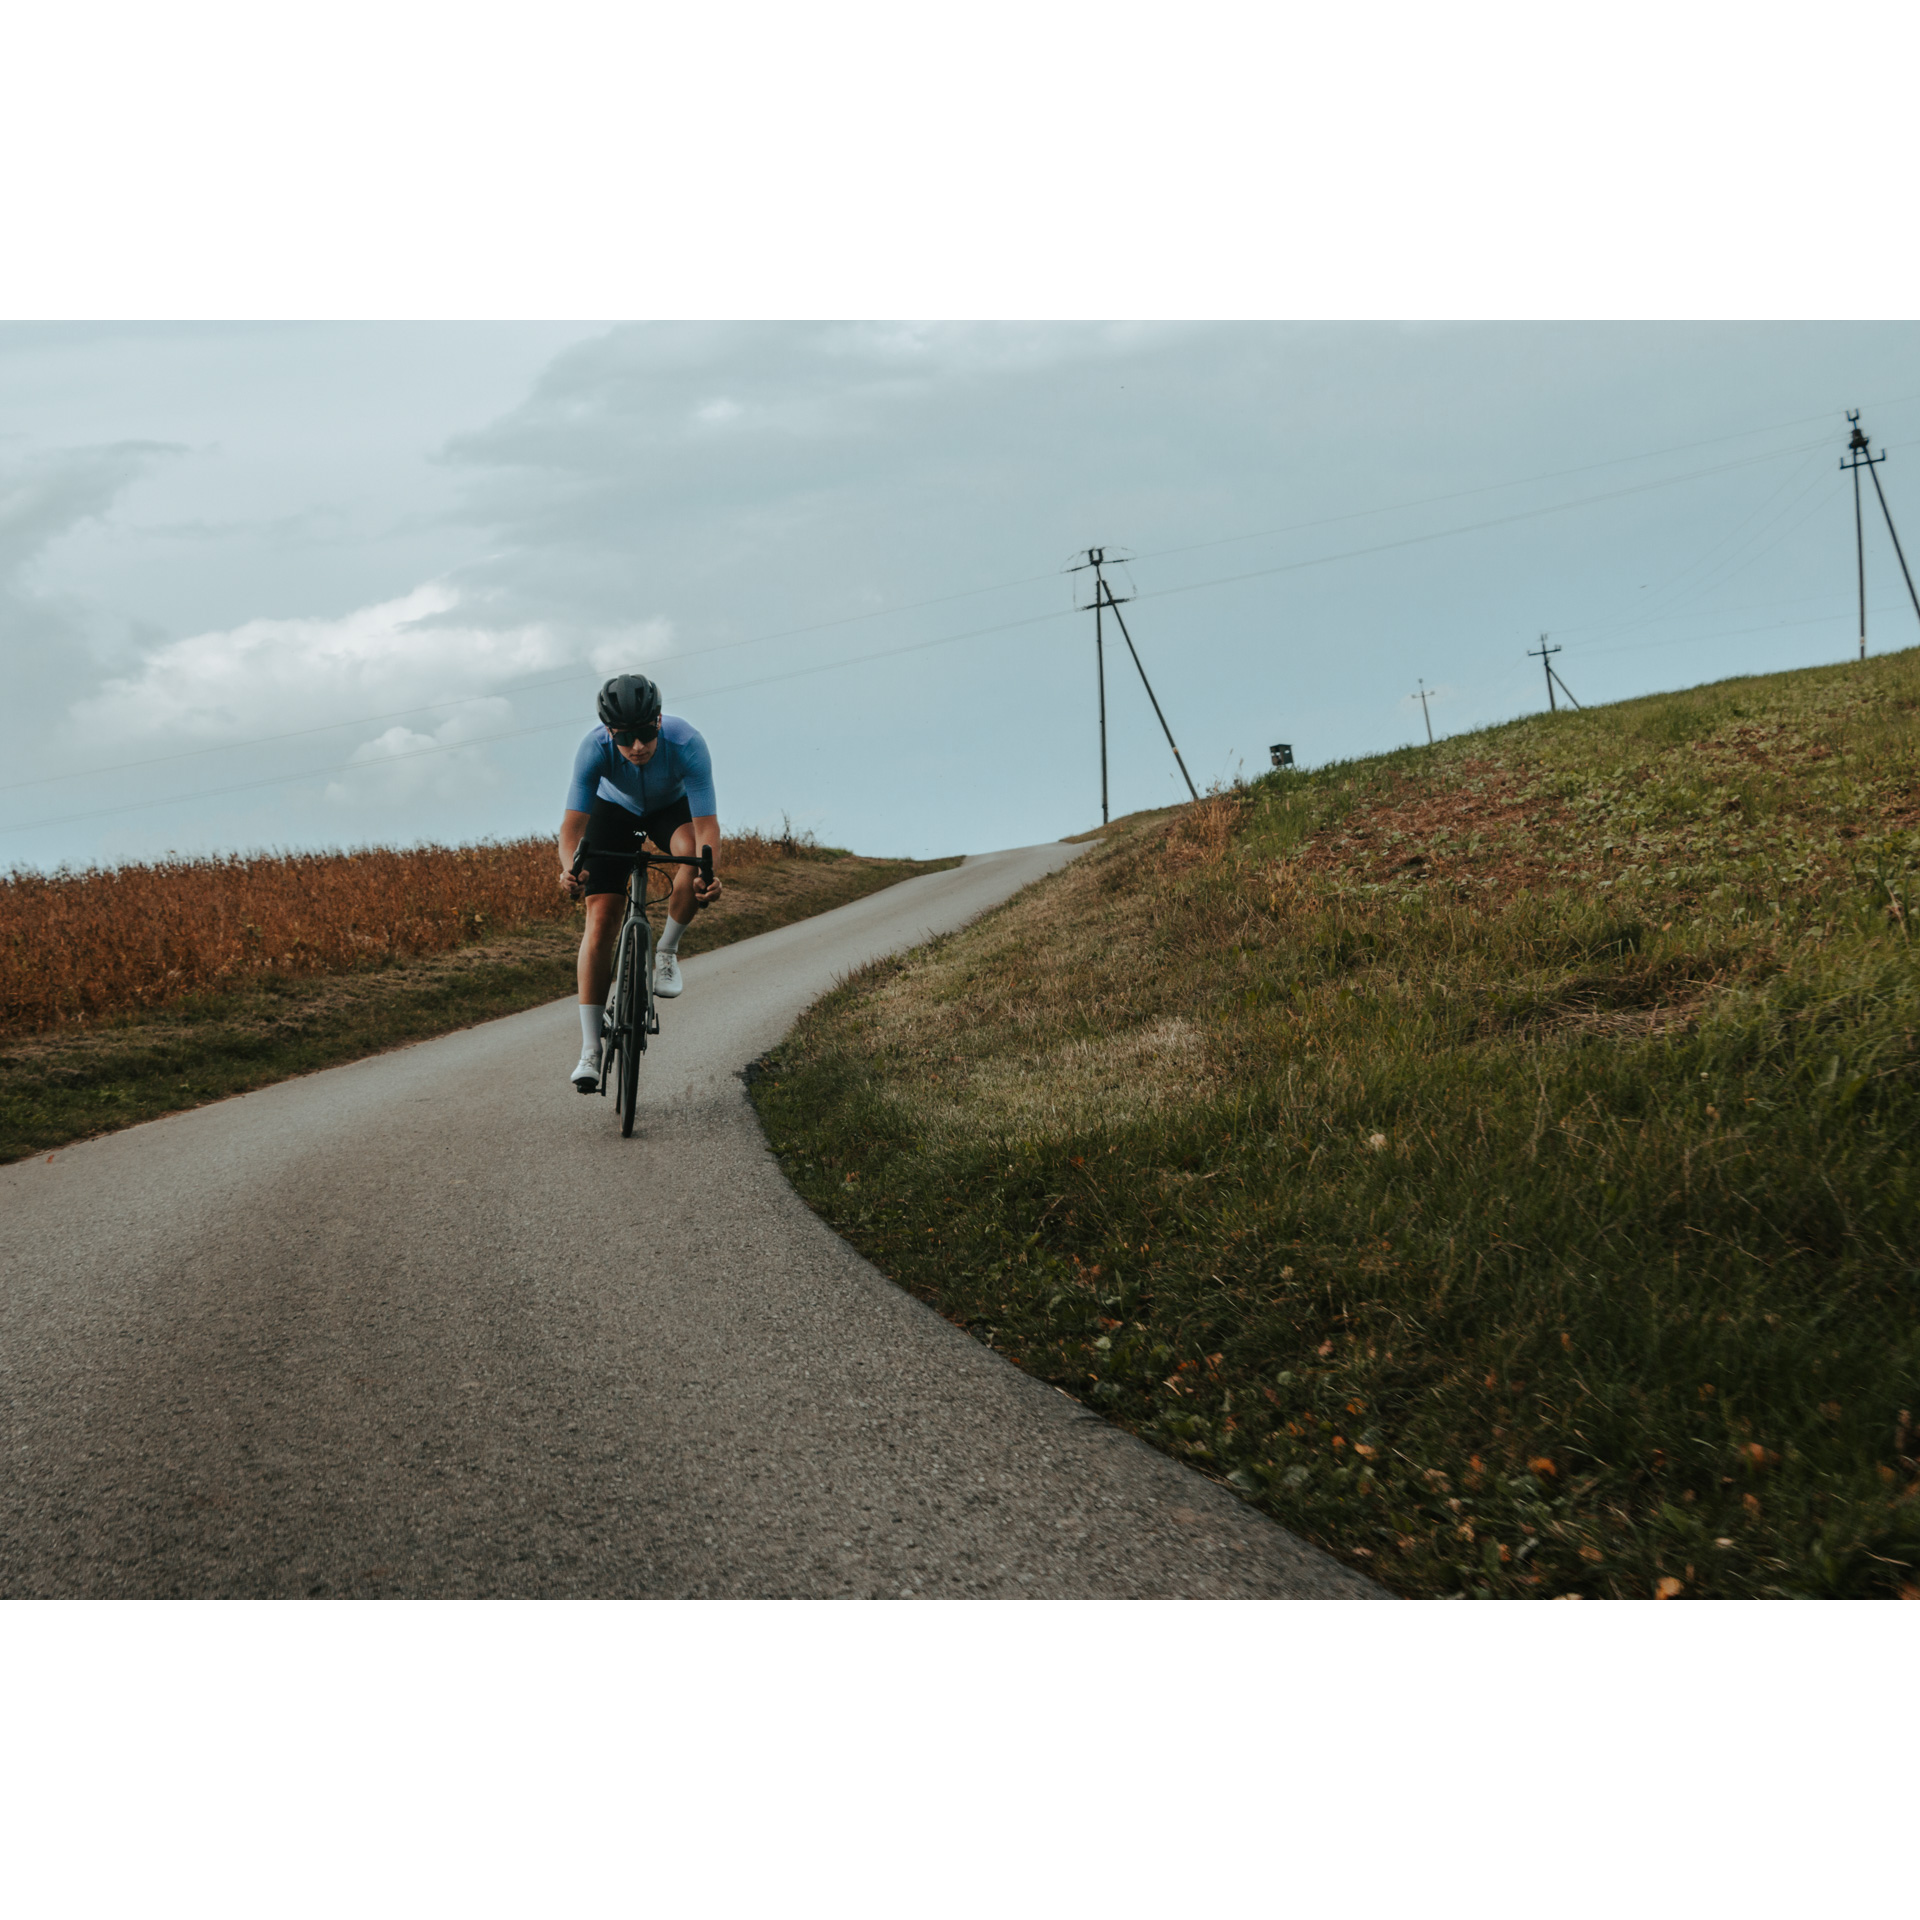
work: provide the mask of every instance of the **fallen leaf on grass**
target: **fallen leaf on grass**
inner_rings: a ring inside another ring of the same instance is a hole
[[[1654,1597],[1661,1600],[1671,1599],[1678,1596],[1683,1590],[1683,1582],[1672,1576],[1664,1576],[1658,1581],[1654,1590]]]
[[[1557,1468],[1554,1462],[1549,1458],[1543,1456],[1530,1459],[1528,1465],[1530,1471],[1542,1478],[1557,1478]]]

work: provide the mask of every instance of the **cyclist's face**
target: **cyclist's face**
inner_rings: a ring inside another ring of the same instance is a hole
[[[616,750],[632,765],[645,765],[654,755],[660,742],[657,732],[651,740],[630,745],[620,745],[616,742]]]

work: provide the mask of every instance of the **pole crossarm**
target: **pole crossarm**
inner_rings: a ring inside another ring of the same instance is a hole
[[[1548,634],[1541,633],[1539,648],[1527,650],[1527,657],[1538,657],[1542,659],[1551,711],[1557,712],[1557,701],[1555,697],[1555,683],[1558,677],[1550,665],[1551,656],[1564,649],[1559,645],[1548,646]],[[1565,690],[1562,682],[1561,691]]]

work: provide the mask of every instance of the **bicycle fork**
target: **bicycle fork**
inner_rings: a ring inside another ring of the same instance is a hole
[[[632,1027],[635,1051],[645,1052],[647,1038],[660,1032],[657,1010],[651,990],[652,939],[650,923],[642,916],[633,916],[623,924],[616,949],[603,1024],[603,1037],[599,1091],[604,1098],[625,1038],[622,1032],[623,1008],[620,987],[629,950],[636,941],[640,947],[640,964],[637,974],[640,984],[641,1010]]]

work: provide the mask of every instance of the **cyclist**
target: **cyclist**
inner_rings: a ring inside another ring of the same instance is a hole
[[[718,861],[720,838],[710,754],[702,735],[683,719],[663,714],[660,691],[646,676],[624,673],[601,688],[596,705],[600,723],[585,736],[576,754],[558,839],[562,883],[575,898],[586,898],[586,923],[577,966],[583,1050],[570,1079],[579,1092],[591,1093],[598,1088],[604,1013],[630,866],[595,855],[632,853],[645,836],[661,850],[688,857],[711,845]],[[664,931],[654,947],[653,992],[666,999],[683,992],[676,952],[682,933],[698,911],[721,897],[721,882],[701,883],[693,868],[675,868]],[[584,839],[588,852],[583,877],[575,878],[571,867]]]

